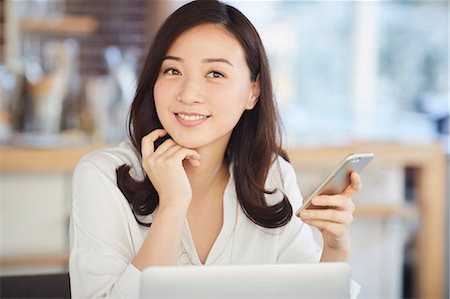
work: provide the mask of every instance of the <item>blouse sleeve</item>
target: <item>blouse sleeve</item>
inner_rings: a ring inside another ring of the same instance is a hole
[[[318,262],[320,261],[322,250],[318,244],[314,240],[311,226],[303,223],[301,219],[295,215],[296,212],[301,205],[303,199],[299,189],[294,168],[290,164],[283,160],[279,163],[285,165],[281,167],[282,182],[284,187],[284,192],[290,201],[294,214],[290,222],[286,225],[284,230],[281,235],[280,248],[278,258],[278,263]],[[350,298],[357,298],[361,288],[359,284],[353,280],[351,280],[350,291]]]
[[[292,206],[294,215],[292,217],[290,221],[284,228],[280,237],[280,245],[277,263],[284,263],[313,262],[319,262],[322,250],[313,238],[313,233],[311,227],[302,222],[302,221],[299,217],[295,216],[295,213],[300,206],[302,201],[302,196],[298,186],[297,180],[294,168],[287,162],[283,159],[280,158],[280,164],[283,188],[283,191],[289,200]]]
[[[75,170],[73,181],[73,196],[72,209],[69,233],[70,243],[70,251],[69,268],[72,298],[88,298],[111,297],[119,298],[138,297],[141,272],[131,264],[133,256],[132,242],[129,231],[129,224],[127,220],[127,213],[132,213],[125,208],[126,202],[114,181],[115,174],[112,170],[104,171],[92,161],[96,160],[83,158]]]

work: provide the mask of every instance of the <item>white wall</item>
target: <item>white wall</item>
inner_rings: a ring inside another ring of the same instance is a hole
[[[68,251],[68,239],[67,235],[71,193],[71,176],[63,173],[33,174],[4,174],[0,175],[0,256],[4,258],[27,256],[65,255]],[[41,272],[47,270],[42,268],[21,267],[17,268],[3,267],[0,271],[1,275],[36,271]],[[51,266],[49,270],[55,270]]]

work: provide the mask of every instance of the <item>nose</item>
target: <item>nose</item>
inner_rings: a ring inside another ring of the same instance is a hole
[[[177,97],[177,100],[187,104],[201,103],[203,101],[201,95],[201,89],[200,82],[194,78],[186,76],[184,77],[180,87]]]

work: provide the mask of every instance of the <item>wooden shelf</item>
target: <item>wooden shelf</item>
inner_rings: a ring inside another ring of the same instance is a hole
[[[89,16],[67,15],[68,16],[54,17],[48,17],[44,19],[22,19],[20,22],[20,30],[24,32],[34,33],[53,34],[85,34],[83,35],[91,34],[97,30],[98,24],[97,20],[94,18]]]
[[[417,219],[419,215],[419,212],[416,206],[411,204],[396,205],[386,204],[374,204],[363,203],[359,204],[356,204],[355,211],[355,218],[380,218],[385,219],[390,218],[413,219]]]
[[[437,144],[418,146],[392,145],[374,145],[367,144],[342,147],[324,147],[288,148],[287,151],[292,164],[299,169],[306,167],[332,167],[336,165],[349,153],[354,152],[370,151],[375,153],[374,162],[368,167],[376,167],[376,165],[395,165],[415,167],[424,165],[431,161],[438,160],[445,163],[441,146]],[[15,146],[0,146],[0,172],[12,172],[29,171],[33,172],[60,171],[71,171],[82,156],[92,151],[114,145],[96,144],[68,147],[47,147],[43,148],[37,147]]]
[[[0,267],[3,268],[9,267],[26,266],[46,266],[59,265],[64,266],[68,265],[69,258],[68,254],[55,254],[57,255],[52,255],[30,256],[4,257],[0,258]]]
[[[327,147],[329,146],[319,147],[298,147],[288,148],[287,152],[291,160],[291,163],[300,167],[319,167],[321,166],[332,167],[336,165],[346,156],[350,153],[359,152],[372,152],[375,154],[374,161],[367,167],[372,167],[377,164],[390,165],[410,166],[412,167],[421,166],[436,159],[441,160],[444,156],[442,145],[437,143],[433,144],[415,145],[404,145],[388,143],[386,144],[356,144],[345,146]]]
[[[86,146],[57,148],[43,148],[21,147],[0,147],[0,172],[3,173],[32,172],[72,172],[82,156],[92,151],[106,147],[106,145],[90,145]]]

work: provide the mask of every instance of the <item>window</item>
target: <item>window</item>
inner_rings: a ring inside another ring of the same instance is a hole
[[[290,143],[346,143],[350,141],[397,141],[410,143],[435,141],[439,129],[436,125],[448,118],[448,18],[447,13],[448,5],[445,1],[260,1],[257,6],[251,1],[235,1],[234,5],[244,12],[255,25],[260,33],[268,53],[271,64],[277,98]]]

